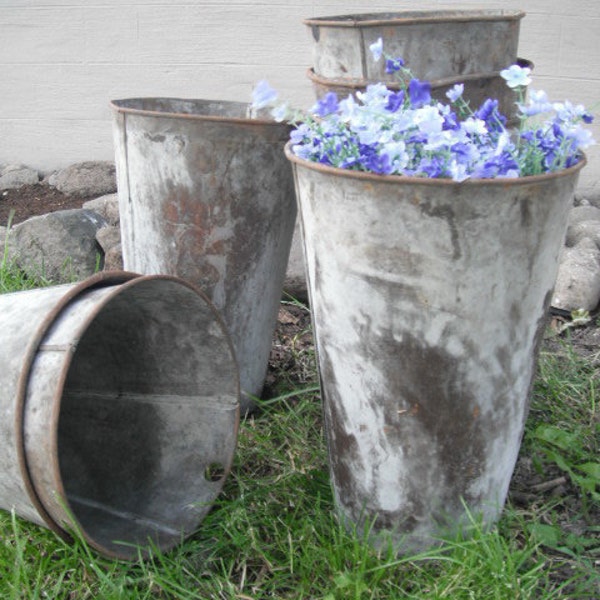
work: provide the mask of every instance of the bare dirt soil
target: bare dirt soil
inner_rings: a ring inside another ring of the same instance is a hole
[[[6,226],[13,210],[12,223],[17,224],[31,217],[52,212],[74,208],[80,208],[85,201],[91,199],[90,197],[74,196],[68,196],[44,182],[33,185],[27,185],[20,188],[0,191],[0,226]]]

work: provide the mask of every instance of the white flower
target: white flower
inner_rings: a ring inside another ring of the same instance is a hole
[[[502,70],[500,73],[501,77],[506,81],[508,86],[512,88],[529,85],[532,82],[529,76],[531,69],[527,67],[521,67],[517,64],[513,64],[507,69]]]
[[[381,37],[378,40],[370,45],[369,48],[375,61],[378,62],[381,58],[383,51],[383,41]]]

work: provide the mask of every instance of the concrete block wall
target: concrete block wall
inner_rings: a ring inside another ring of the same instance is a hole
[[[110,160],[113,156],[109,99],[142,96],[202,97],[229,100],[248,100],[254,83],[265,77],[287,98],[302,106],[308,106],[314,99],[305,71],[312,61],[310,31],[301,23],[305,17],[364,12],[392,11],[407,8],[489,8],[522,9],[528,14],[522,22],[519,55],[535,62],[534,86],[547,91],[552,99],[581,102],[600,113],[600,6],[598,0],[515,0],[441,1],[368,2],[352,0],[221,0],[94,0],[0,0],[0,163],[20,162],[47,171],[83,160]],[[589,150],[589,166],[583,171],[580,187],[600,194],[600,146]],[[595,138],[600,142],[600,123],[594,126]]]

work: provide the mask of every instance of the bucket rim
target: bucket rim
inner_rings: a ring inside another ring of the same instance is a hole
[[[402,25],[455,22],[506,21],[517,21],[527,16],[523,10],[496,9],[479,10],[467,9],[461,10],[443,9],[441,10],[410,10],[390,12],[358,13],[307,18],[303,20],[304,24],[311,27],[323,26],[328,27],[351,28],[372,27],[384,25]]]
[[[566,169],[538,175],[510,178],[471,178],[461,182],[446,178],[417,177],[402,175],[384,175],[370,172],[344,169],[310,161],[297,156],[291,151],[292,142],[288,141],[284,148],[285,155],[292,164],[295,169],[298,167],[337,177],[361,180],[365,182],[389,184],[407,184],[419,186],[443,186],[455,189],[461,187],[510,187],[518,185],[527,185],[564,177],[578,173],[587,163],[587,158],[585,152],[580,152],[580,158],[576,164]]]
[[[307,69],[307,77],[313,84],[348,88],[349,93],[353,90],[365,87],[376,82],[375,80],[371,80],[360,78],[345,78],[341,77],[331,78],[324,77],[316,73],[313,66]],[[500,77],[499,71],[477,73],[459,75],[432,80],[428,80],[432,88],[446,87],[459,83],[464,83],[473,81],[493,79]],[[534,64],[531,60],[518,57],[514,63],[522,67],[534,69]],[[381,81],[387,88],[395,90],[400,89],[402,85],[400,82],[392,81]]]
[[[140,96],[109,100],[109,107],[116,113],[130,115],[176,119],[195,121],[221,123],[229,123],[239,125],[270,126],[276,128],[290,128],[287,123],[277,121],[273,118],[262,115],[255,118],[230,116],[210,114],[202,114],[186,113],[167,110],[163,111],[126,106],[122,103],[137,101],[142,102],[146,101],[181,102],[215,104],[217,103],[251,110],[251,102],[243,102],[201,98],[184,98],[161,96]]]
[[[15,410],[14,422],[17,457],[24,487],[32,504],[48,527],[62,539],[69,541],[71,537],[52,517],[44,505],[35,488],[26,456],[24,422],[26,400],[31,370],[39,348],[44,338],[52,325],[64,310],[85,291],[125,283],[140,276],[127,271],[112,271],[98,273],[77,284],[68,290],[48,313],[29,342],[24,358],[16,389]]]

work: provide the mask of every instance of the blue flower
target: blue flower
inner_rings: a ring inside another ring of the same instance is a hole
[[[421,81],[415,78],[410,81],[409,86],[409,93],[410,101],[413,107],[417,108],[429,103],[431,100],[431,84],[427,81]]]
[[[266,80],[261,80],[255,87],[252,94],[252,107],[256,109],[261,109],[274,103],[277,99],[278,95],[277,91],[272,88]]]
[[[361,146],[360,163],[364,170],[375,173],[382,174],[390,174],[392,171],[391,163],[389,155],[386,153],[379,155],[375,146],[365,144]]]

